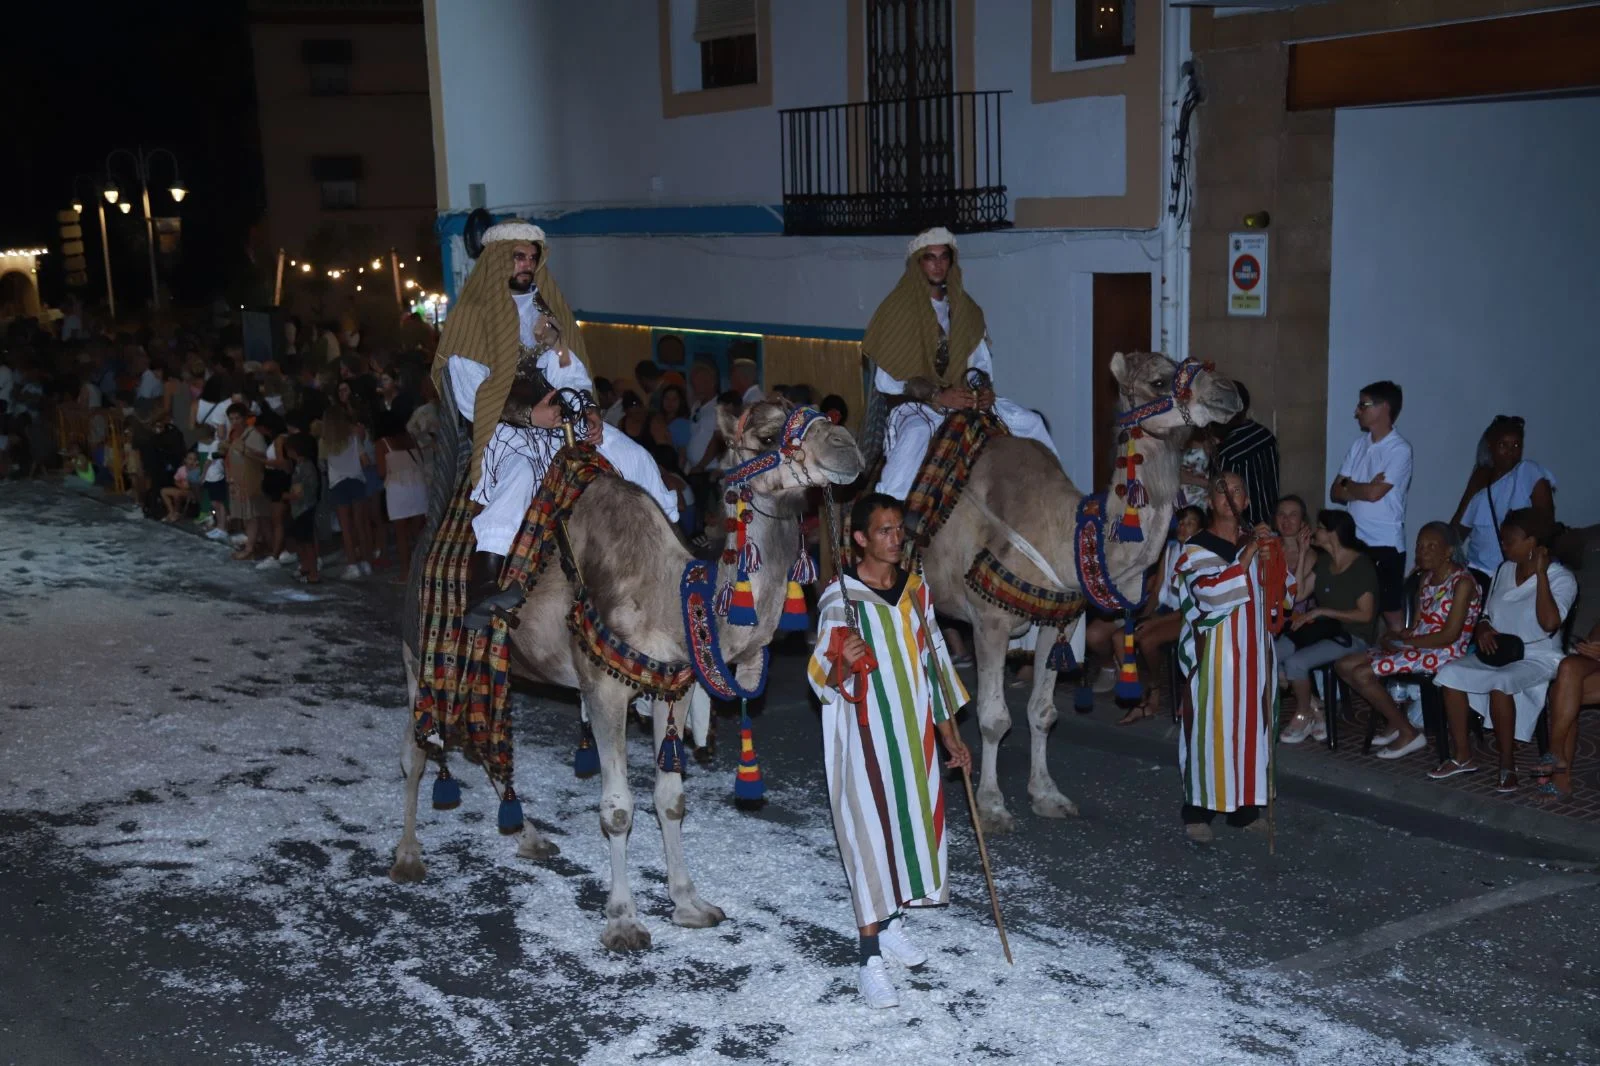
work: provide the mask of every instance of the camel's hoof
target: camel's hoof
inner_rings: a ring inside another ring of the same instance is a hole
[[[426,867],[418,855],[397,856],[396,861],[389,871],[389,876],[392,881],[399,884],[416,883],[423,881],[426,874]]]
[[[726,913],[720,908],[700,900],[690,904],[681,904],[675,907],[672,916],[673,924],[686,928],[710,928],[718,925],[726,920]]]
[[[984,832],[992,835],[997,834],[1010,834],[1016,830],[1016,819],[1010,812],[1003,808],[980,810],[979,820]]]
[[[615,952],[625,952],[644,951],[650,949],[652,941],[651,936],[647,929],[635,919],[614,919],[608,922],[601,938],[604,947]]]
[[[1077,804],[1058,792],[1032,799],[1031,808],[1036,815],[1049,818],[1060,818],[1077,817],[1080,813]]]
[[[525,834],[520,841],[516,853],[518,858],[533,860],[542,860],[552,858],[560,854],[559,847],[543,836],[529,836]]]

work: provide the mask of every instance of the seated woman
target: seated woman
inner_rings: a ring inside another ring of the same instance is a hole
[[[1288,569],[1295,577],[1297,601],[1293,607],[1296,614],[1310,609],[1314,590],[1312,567],[1320,555],[1312,550],[1313,534],[1306,505],[1301,497],[1290,494],[1280,497],[1273,519],[1273,527],[1280,537]]]
[[[1411,627],[1386,634],[1375,648],[1342,657],[1336,664],[1337,675],[1386,720],[1386,731],[1374,738],[1374,743],[1385,747],[1376,754],[1381,759],[1397,759],[1420,749],[1427,743],[1424,734],[1412,726],[1379,679],[1399,675],[1433,675],[1447,663],[1466,655],[1480,610],[1479,584],[1457,559],[1458,543],[1452,528],[1438,521],[1425,524],[1418,534],[1415,556],[1420,577]]]
[[[1499,758],[1498,792],[1508,793],[1518,789],[1514,758],[1514,741],[1531,739],[1549,687],[1563,659],[1558,632],[1576,596],[1577,584],[1573,574],[1549,556],[1555,524],[1541,512],[1528,508],[1507,513],[1500,522],[1500,545],[1505,558],[1495,573],[1483,616],[1476,629],[1477,656],[1452,663],[1439,670],[1435,683],[1442,689],[1454,756],[1428,775],[1437,780],[1476,770],[1468,739],[1468,709],[1487,719],[1496,736]],[[1522,643],[1519,655],[1514,643]]]
[[[1319,740],[1326,739],[1326,722],[1311,693],[1311,672],[1352,653],[1364,652],[1376,639],[1378,580],[1376,566],[1362,550],[1353,518],[1346,511],[1326,509],[1319,514],[1311,542],[1317,550],[1310,577],[1315,607],[1294,615],[1287,630],[1275,639],[1280,670],[1293,689],[1297,711],[1279,738],[1293,745],[1312,735]]]
[[[1572,799],[1572,767],[1575,755],[1578,719],[1582,706],[1600,702],[1600,623],[1596,623],[1585,639],[1576,643],[1571,654],[1562,659],[1550,688],[1548,708],[1551,746],[1549,772],[1549,780],[1536,787],[1535,792],[1541,802],[1558,803]]]

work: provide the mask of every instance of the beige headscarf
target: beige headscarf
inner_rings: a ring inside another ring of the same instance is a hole
[[[480,457],[501,415],[515,378],[520,349],[520,319],[507,282],[513,275],[513,250],[516,244],[529,242],[513,239],[488,242],[464,284],[459,298],[447,317],[432,365],[432,377],[441,397],[446,397],[442,372],[450,355],[459,355],[490,367],[491,372],[478,389],[474,402],[473,449],[469,468],[471,481],[475,484],[480,474]],[[538,296],[560,328],[564,346],[585,363],[583,340],[567,301],[548,270],[549,251],[546,242],[536,241],[541,256],[534,278]]]
[[[969,355],[985,337],[986,325],[982,308],[965,292],[954,237],[933,230],[912,240],[903,277],[876,310],[866,329],[862,352],[895,379],[905,381],[921,376],[944,388],[963,383]],[[950,310],[949,363],[942,375],[937,372],[935,360],[942,331],[931,302],[931,290],[919,263],[924,249],[935,243],[947,243],[953,260],[945,283]],[[929,240],[938,235],[949,240]]]

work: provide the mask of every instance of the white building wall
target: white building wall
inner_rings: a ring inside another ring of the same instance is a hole
[[[1591,97],[1340,111],[1336,119],[1328,419],[1327,480],[1331,481],[1354,435],[1353,408],[1359,388],[1377,379],[1393,379],[1406,391],[1399,428],[1413,446],[1415,470],[1407,514],[1410,538],[1429,519],[1450,519],[1470,472],[1478,436],[1496,413],[1527,418],[1526,455],[1550,468],[1558,480],[1557,515],[1572,526],[1600,522],[1600,479],[1593,474],[1595,393],[1600,384],[1600,341],[1592,323],[1600,286],[1600,211],[1595,202],[1594,175],[1600,168],[1600,99]]]

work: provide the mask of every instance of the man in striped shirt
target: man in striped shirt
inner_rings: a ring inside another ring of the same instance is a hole
[[[1217,454],[1217,473],[1237,473],[1244,483],[1249,502],[1248,517],[1250,523],[1272,523],[1279,498],[1279,457],[1277,441],[1273,433],[1250,417],[1251,413],[1249,392],[1242,383],[1235,383],[1243,406],[1240,412],[1227,426]]]

